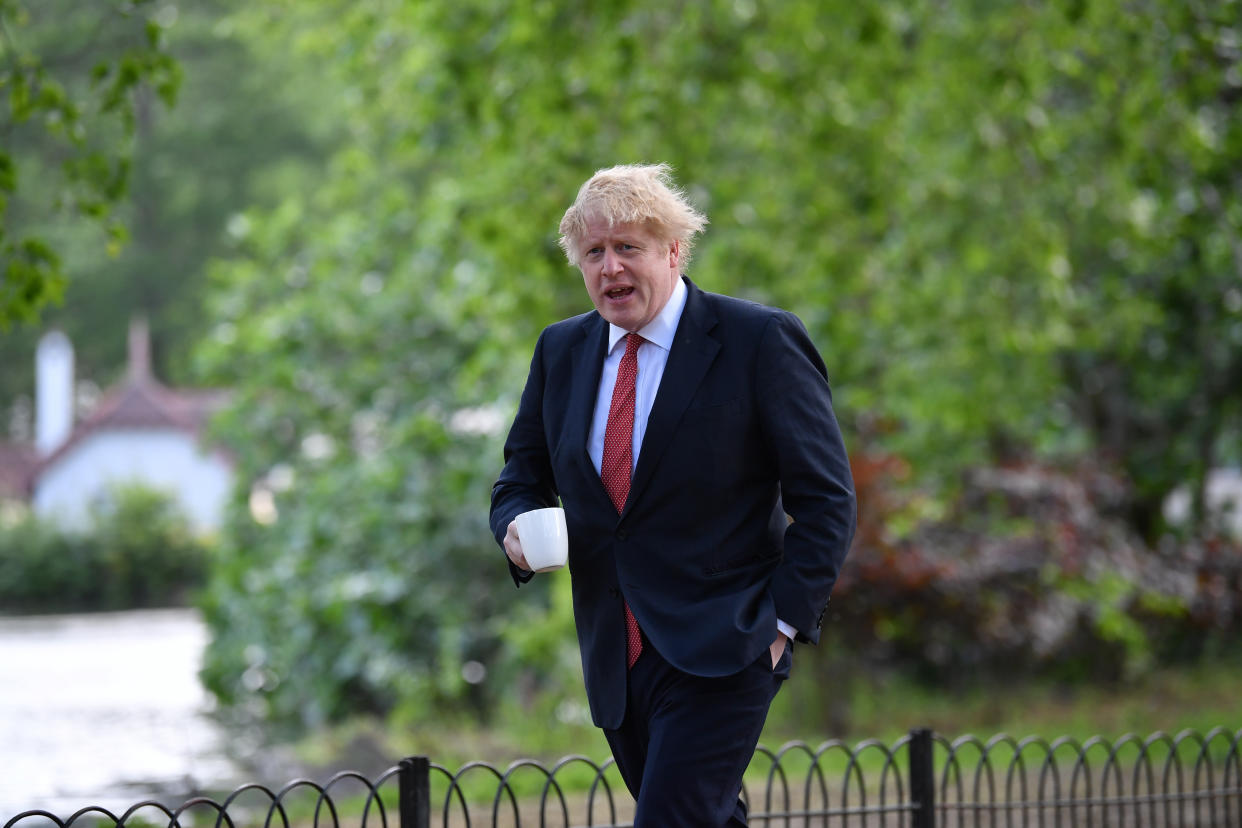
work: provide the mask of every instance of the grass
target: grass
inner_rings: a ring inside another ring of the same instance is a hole
[[[780,694],[760,743],[774,751],[793,740],[808,744],[812,752],[833,738],[851,748],[868,739],[882,744],[859,755],[862,777],[848,778],[849,751],[833,749],[817,763],[825,781],[838,793],[865,780],[868,795],[874,795],[889,746],[915,727],[929,727],[950,740],[973,734],[979,741],[960,752],[964,767],[973,768],[987,739],[1002,732],[1018,739],[1035,734],[1050,743],[1063,735],[1083,743],[1097,735],[1114,742],[1131,732],[1142,739],[1159,730],[1174,735],[1187,728],[1204,734],[1223,725],[1231,735],[1242,728],[1242,664],[1218,663],[1157,671],[1139,680],[1106,686],[1034,682],[970,687],[951,691],[897,678],[867,680],[857,677],[834,688],[817,688],[794,681]],[[501,795],[499,812],[522,811],[522,824],[537,824],[547,775],[540,768],[521,764],[522,758],[538,758],[547,769],[564,756],[580,755],[601,763],[610,755],[602,735],[578,716],[566,716],[563,701],[557,708],[504,715],[504,726],[488,728],[446,721],[413,725],[396,732],[373,722],[355,722],[304,741],[297,748],[311,778],[326,780],[332,771],[350,767],[372,777],[404,755],[426,755],[453,774],[471,761],[484,760],[496,770],[478,767],[461,776],[460,788],[472,820],[489,819],[498,788],[498,775],[508,772],[512,798]],[[559,815],[562,804],[581,821],[596,771],[583,762],[556,774],[546,813]],[[795,794],[810,780],[810,757],[793,748],[780,765]],[[830,702],[843,713],[837,732],[807,726],[808,705]],[[614,767],[604,776],[620,818],[629,813],[633,805]],[[772,765],[758,758],[747,775],[747,790],[762,797]],[[314,795],[292,806],[294,824],[312,823]],[[443,774],[432,773],[432,800],[443,808],[449,783]],[[360,813],[364,795],[351,796],[347,787],[338,803],[344,813]],[[1134,742],[1117,756],[1127,766],[1137,761],[1140,747]],[[390,813],[395,812],[395,782],[385,786],[384,799]],[[1097,770],[1107,757],[1106,746],[1091,751],[1091,763]],[[454,824],[464,821],[467,807],[453,797]],[[1177,753],[1190,765],[1196,745],[1188,742]],[[902,751],[889,771],[904,774],[906,755]],[[997,749],[994,761],[1007,764],[1012,755],[1011,749]],[[1224,755],[1228,740],[1216,740],[1211,753]],[[1168,750],[1155,749],[1150,761],[1163,763]],[[1066,747],[1057,753],[1063,763],[1072,761]],[[607,800],[596,798],[596,821]],[[1024,754],[1034,765],[1038,767],[1038,755]]]
[[[1188,727],[1205,733],[1217,726],[1242,729],[1242,664],[1219,663],[1156,671],[1139,679],[1108,685],[1069,685],[1045,681],[970,686],[954,691],[920,685],[900,678],[856,683],[850,696],[847,724],[842,733],[831,735],[850,740],[877,738],[889,743],[915,727],[928,727],[949,738],[971,733],[985,738],[1003,732],[1019,738],[1033,734],[1051,739],[1067,735],[1083,740],[1099,734],[1113,739],[1129,732],[1145,736],[1156,731],[1177,732]],[[798,727],[796,712],[787,708],[775,711],[763,739],[775,743],[785,738],[814,739]]]
[[[852,745],[868,738],[891,744],[914,728],[929,727],[950,739],[971,733],[983,739],[1002,732],[1019,739],[1033,734],[1051,740],[1065,735],[1084,741],[1097,734],[1113,740],[1129,732],[1144,736],[1160,730],[1173,734],[1188,728],[1205,733],[1220,725],[1234,732],[1242,726],[1242,663],[1224,662],[1157,671],[1137,680],[1108,685],[1067,685],[1049,682],[980,685],[954,690],[927,686],[897,677],[870,680],[855,677],[834,688],[814,688],[794,677],[776,700],[760,743],[774,750],[794,739],[814,746],[833,738]],[[569,755],[582,755],[599,762],[610,756],[603,735],[588,723],[582,711],[566,717],[563,702],[546,710],[510,711],[499,716],[492,728],[459,721],[420,723],[397,729],[365,720],[315,735],[297,745],[296,755],[312,770],[374,769],[378,761],[390,763],[400,756],[424,755],[450,769],[479,759],[501,768],[523,758],[536,758],[547,764]],[[841,711],[837,727],[808,725],[812,706],[832,703]]]

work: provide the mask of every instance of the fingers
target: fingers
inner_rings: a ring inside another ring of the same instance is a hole
[[[788,637],[783,633],[778,632],[777,638],[770,647],[769,650],[772,661],[772,668],[775,669],[780,657],[783,655]]]
[[[532,571],[527,562],[522,551],[521,543],[517,533],[516,525],[516,521],[511,521],[508,526],[504,540],[504,549],[509,560],[520,569],[527,572]]]

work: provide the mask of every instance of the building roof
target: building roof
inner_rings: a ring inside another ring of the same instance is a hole
[[[107,392],[89,416],[75,427],[68,438],[46,457],[36,460],[34,466],[27,472],[26,485],[28,491],[43,470],[54,464],[92,435],[109,430],[148,429],[176,429],[196,436],[211,416],[227,402],[228,392],[216,390],[188,390],[168,388],[155,379],[151,371],[148,333],[145,321],[137,320],[131,324],[129,339],[129,364],[126,378]]]
[[[5,443],[0,443],[0,500],[24,500],[28,498],[33,473],[38,464],[38,458],[33,446]]]
[[[90,436],[109,430],[136,429],[173,429],[197,434],[208,418],[223,405],[228,392],[172,390],[150,379],[136,383],[132,377],[127,382],[107,393],[89,417],[77,425],[68,439],[49,455],[38,463],[36,473],[53,464]]]

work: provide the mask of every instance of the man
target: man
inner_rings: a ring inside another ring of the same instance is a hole
[[[493,489],[490,522],[518,586],[531,578],[513,519],[528,510],[562,504],[566,513],[574,610],[589,705],[594,723],[604,730],[622,776],[635,798],[637,827],[746,825],[746,810],[737,796],[770,704],[792,663],[790,639],[816,643],[825,608],[855,528],[855,503],[849,466],[833,411],[824,365],[798,318],[786,312],[702,291],[681,274],[705,220],[674,187],[666,164],[603,169],[585,183],[560,224],[562,248],[581,272],[595,311],[551,325],[539,338],[517,414],[505,446],[505,466]]]

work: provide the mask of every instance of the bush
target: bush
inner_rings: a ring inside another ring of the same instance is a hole
[[[113,490],[113,499],[95,510],[91,536],[102,564],[105,583],[105,604],[110,607],[139,607],[185,604],[188,590],[202,585],[206,574],[206,548],[193,534],[188,521],[175,502],[164,493],[139,486],[130,486]]]
[[[1242,545],[1221,539],[1166,538],[1154,548],[1144,543],[1123,518],[1128,495],[1124,478],[1082,461],[1071,469],[1035,464],[969,470],[957,494],[944,504],[921,503],[900,488],[905,465],[891,457],[855,456],[852,461],[859,501],[859,529],[826,614],[820,646],[799,648],[785,703],[803,725],[841,731],[851,718],[851,687],[871,680],[902,676],[930,686],[963,690],[1047,679],[1065,684],[1127,681],[1164,666],[1213,659],[1236,659],[1242,638]]]
[[[25,515],[0,528],[0,607],[6,612],[31,612],[113,610],[186,604],[189,592],[199,587],[205,579],[208,547],[192,534],[188,522],[170,496],[137,485],[115,488],[109,501],[93,511],[91,525],[84,531],[64,531],[33,515]]]
[[[102,574],[98,558],[83,537],[60,532],[46,522],[32,516],[25,516],[13,524],[0,529],[0,606],[5,611],[31,611],[70,608],[96,608],[99,604],[99,586]]]
[[[925,520],[898,539],[863,527],[837,588],[826,628],[859,660],[875,667],[897,667],[937,683],[973,682],[982,677],[1010,680],[1023,676],[1048,676],[1069,680],[1118,680],[1232,640],[1242,631],[1242,546],[1221,540],[1168,539],[1154,550],[1130,529],[1122,514],[1128,495],[1121,478],[1085,464],[1068,470],[1032,464],[971,470],[957,498],[937,520]],[[867,511],[866,489],[860,486],[860,510]]]

